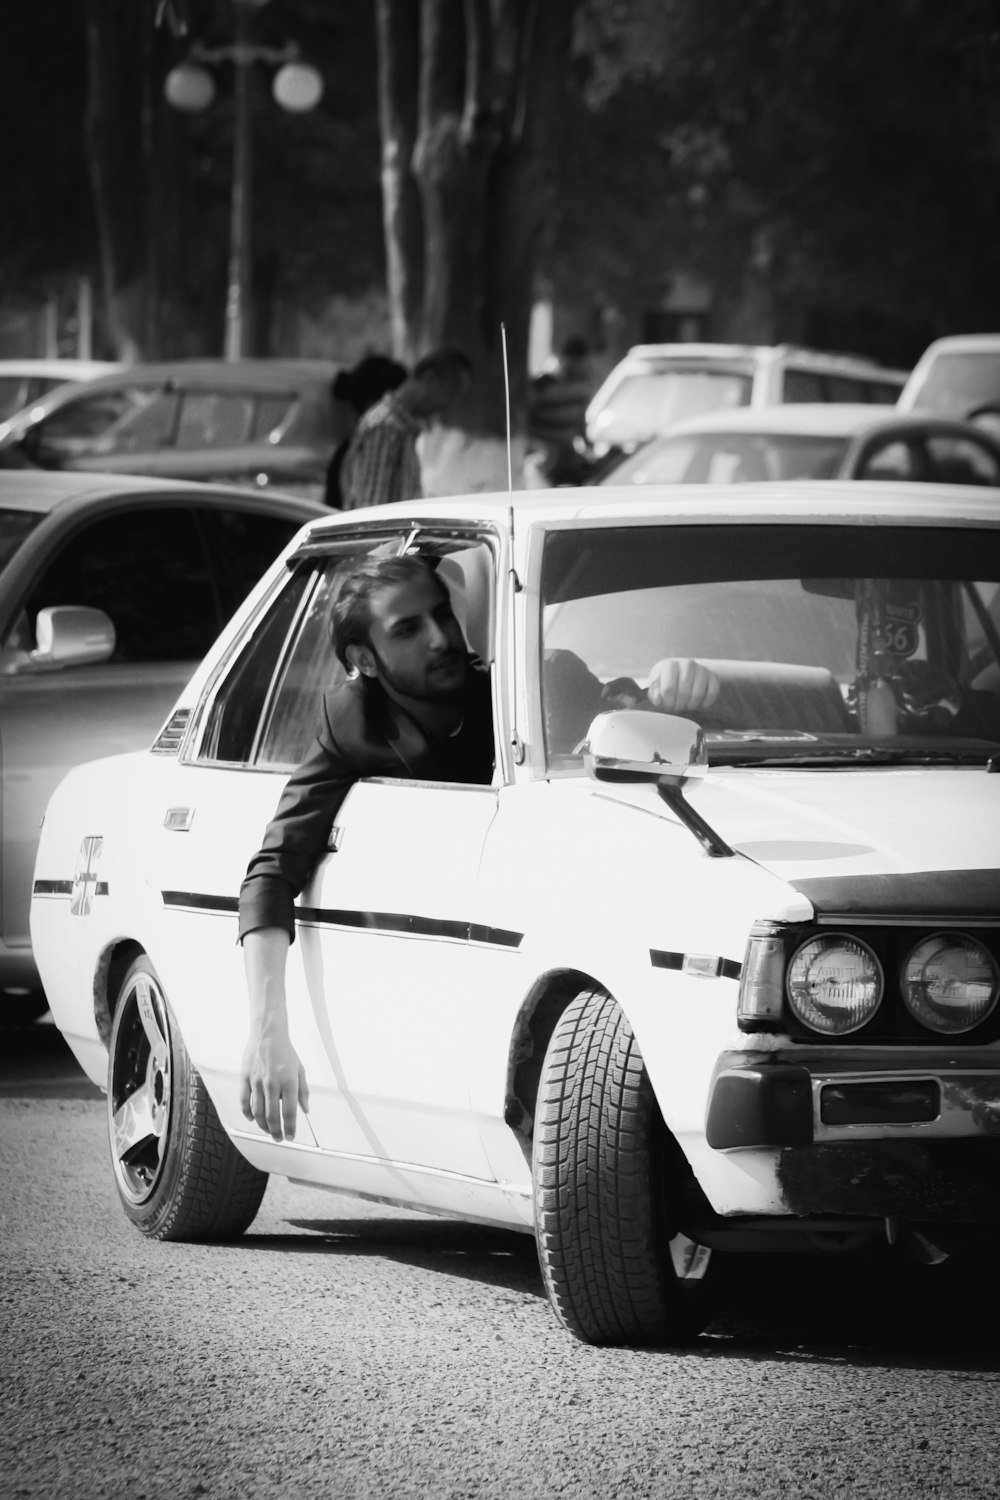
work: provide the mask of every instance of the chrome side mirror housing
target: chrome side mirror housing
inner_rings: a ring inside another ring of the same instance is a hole
[[[102,610],[80,606],[65,605],[42,608],[38,614],[35,627],[36,647],[27,657],[31,667],[48,669],[102,662],[110,659],[114,652],[116,643],[115,627],[109,616]]]
[[[687,801],[682,787],[689,779],[705,777],[709,765],[703,731],[695,722],[681,717],[642,710],[621,710],[600,714],[592,723],[582,750],[586,771],[599,782],[653,782],[661,799],[700,844],[710,858],[733,858],[734,851]]]
[[[703,731],[697,723],[682,717],[645,710],[629,709],[602,713],[593,720],[583,747],[583,759],[587,773],[599,781],[662,781],[666,778],[678,785],[689,778],[704,776],[708,769],[708,758]]]

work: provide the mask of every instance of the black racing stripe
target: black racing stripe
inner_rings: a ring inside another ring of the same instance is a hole
[[[375,932],[389,932],[415,936],[444,938],[510,948],[518,948],[524,937],[521,933],[479,924],[447,919],[437,919],[408,914],[339,909],[300,907],[297,911],[298,920],[322,926],[350,927]]]
[[[883,920],[925,918],[932,920],[991,920],[1000,922],[1000,868],[975,870],[959,870],[843,876],[828,876],[788,880],[791,886],[809,899],[819,916],[859,916]]]
[[[238,898],[174,891],[162,891],[162,899],[166,906],[192,909],[230,914],[235,914],[238,910]]]
[[[440,937],[515,949],[521,945],[523,934],[509,930],[474,923],[421,917],[416,915],[355,910],[306,907],[296,907],[296,921],[320,926],[349,927],[376,932],[391,932],[415,936]],[[164,891],[162,896],[164,904],[171,907],[232,914],[238,912],[238,898],[216,896],[190,892]]]
[[[650,959],[652,967],[678,971],[682,969],[686,955],[678,952],[650,949]],[[742,964],[731,959],[717,958],[718,969],[716,977],[725,977],[738,980],[741,976]]]
[[[68,880],[54,880],[38,879],[33,882],[33,895],[48,895],[71,896],[76,882]],[[109,892],[108,881],[98,881],[94,886],[93,895],[98,896],[107,896]]]

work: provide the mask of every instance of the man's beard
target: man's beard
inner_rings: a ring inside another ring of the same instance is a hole
[[[456,685],[443,685],[436,689],[433,679],[433,673],[428,673],[419,685],[413,683],[391,669],[373,646],[368,644],[378,671],[378,680],[395,696],[433,703],[452,703],[461,698],[466,686],[467,670],[462,672],[461,679]],[[450,664],[454,661],[466,662],[465,653],[459,649],[442,659]]]

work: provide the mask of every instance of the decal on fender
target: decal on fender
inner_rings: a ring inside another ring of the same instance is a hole
[[[72,885],[70,909],[70,914],[83,917],[89,916],[92,910],[93,900],[99,889],[104,893],[107,889],[106,885],[99,886],[97,875],[97,867],[102,854],[104,841],[102,836],[87,836],[82,840],[77,868]]]

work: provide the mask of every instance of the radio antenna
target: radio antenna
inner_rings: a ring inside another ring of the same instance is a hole
[[[512,478],[512,454],[510,404],[509,373],[505,324],[501,321],[500,327],[502,346],[505,393],[506,427],[507,463],[508,475],[508,492],[512,493],[513,489]]]

